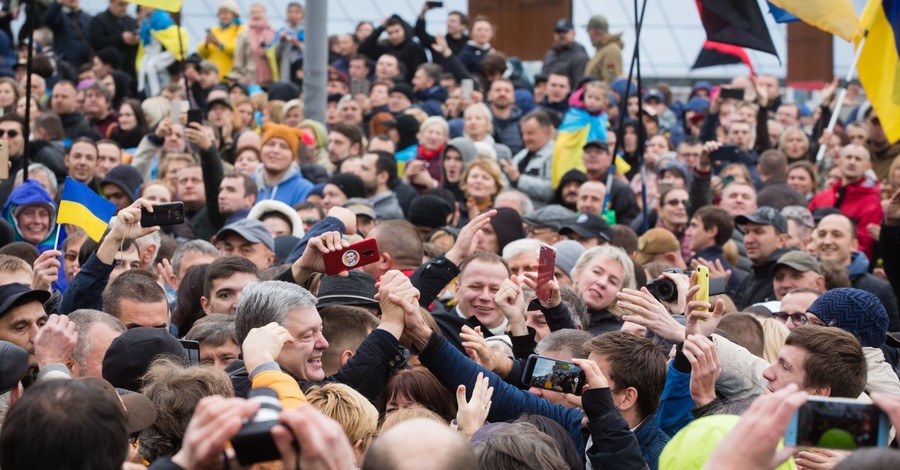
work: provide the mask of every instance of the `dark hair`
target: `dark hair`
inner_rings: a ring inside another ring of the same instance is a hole
[[[94,148],[95,152],[99,153],[96,141],[88,137],[80,137],[75,139],[74,139],[72,143],[67,152],[67,156],[71,151],[75,144],[80,143],[84,143],[88,144]]]
[[[128,435],[125,418],[121,404],[115,402],[96,382],[85,380],[49,380],[36,383],[10,409],[5,418],[0,436],[0,464],[5,470],[56,469],[75,468],[79,469],[120,470],[127,455]]]
[[[48,134],[48,140],[62,140],[65,136],[63,125],[60,116],[53,112],[47,112],[35,117],[33,124],[35,130],[42,129]]]
[[[242,180],[243,185],[245,193],[245,197],[251,195],[255,197],[259,192],[257,183],[253,178],[243,173],[233,172],[228,172],[222,178],[237,178]],[[243,147],[238,153],[243,150],[252,149],[252,147]]]
[[[612,239],[610,242],[611,245],[621,248],[630,256],[638,250],[639,243],[637,233],[627,225],[620,224],[616,224],[611,227],[612,231]]]
[[[547,129],[554,126],[552,120],[547,112],[540,109],[538,109],[530,112],[521,118],[520,122],[524,122],[528,120],[535,120],[539,126],[543,129]]]
[[[0,117],[0,123],[7,122],[14,122],[19,124],[20,130],[24,131],[25,123],[24,118],[16,113],[7,113]]]
[[[226,256],[215,260],[209,264],[204,277],[203,286],[203,294],[209,301],[214,281],[231,277],[234,273],[243,273],[252,274],[258,277],[259,273],[257,266],[252,262],[245,258],[236,256]],[[218,313],[228,313],[226,312],[215,312]]]
[[[462,12],[457,10],[453,10],[448,13],[448,16],[455,15],[459,17],[460,23],[464,26],[468,26],[469,24],[469,19],[467,15]]]
[[[714,225],[718,229],[715,238],[715,243],[721,246],[728,242],[731,238],[734,228],[734,219],[728,211],[720,207],[711,205],[699,208],[693,215],[699,219],[703,226],[704,230],[710,230]]]
[[[597,354],[603,357],[610,366],[608,378],[615,389],[635,388],[638,394],[637,409],[642,419],[654,413],[658,407],[666,378],[666,358],[649,339],[644,338],[621,332],[609,332],[593,338],[587,346],[591,354]]]
[[[362,148],[363,134],[359,127],[355,125],[344,123],[337,123],[331,126],[331,131],[340,133],[349,139],[351,147],[355,144],[359,144]]]
[[[507,70],[507,59],[505,55],[495,52],[485,55],[481,62],[482,73],[487,77],[495,75],[501,75]]]
[[[830,396],[835,397],[857,398],[865,390],[867,382],[867,364],[863,350],[856,338],[851,333],[839,328],[810,325],[804,325],[794,329],[785,340],[785,346],[793,346],[803,349],[806,353],[806,360],[802,366],[805,372],[803,389],[809,389],[830,387]]]
[[[489,264],[499,264],[503,265],[507,272],[505,277],[509,277],[511,274],[508,263],[498,254],[491,252],[476,252],[463,260],[459,266],[459,273],[458,280],[461,281],[463,273],[465,272],[467,267],[474,262],[477,261]]]
[[[825,279],[825,286],[826,290],[843,287],[848,288],[853,287],[846,267],[832,260],[820,260],[820,266],[822,274]]]
[[[116,280],[111,283],[103,294],[103,310],[117,318],[121,319],[120,303],[124,298],[138,303],[146,303],[167,302],[167,298],[164,290],[156,281],[155,277],[149,272],[138,269],[132,269],[119,275]]]
[[[136,129],[141,129],[145,134],[149,128],[146,117],[141,105],[141,102],[135,99],[131,98],[127,98],[120,103],[119,110],[124,104],[130,106],[137,122]]]
[[[754,315],[747,313],[736,312],[724,315],[718,327],[729,340],[743,347],[756,356],[762,358],[764,353],[764,332],[761,324]]]
[[[173,322],[180,332],[190,331],[197,320],[204,317],[205,313],[202,308],[201,299],[203,292],[204,281],[209,264],[203,264],[190,267],[184,274],[178,287],[178,292],[173,313]]]
[[[404,32],[405,32],[406,28],[405,22],[401,19],[400,18],[395,16],[390,16],[385,23],[385,28],[392,26],[400,25],[404,28]]]
[[[547,435],[536,428],[533,424],[525,422],[517,422],[490,433],[473,447],[478,465],[477,468],[497,470],[520,470],[524,469],[557,470],[567,469],[569,466],[562,456],[556,442]]]
[[[417,403],[441,416],[445,422],[449,423],[456,418],[457,409],[456,400],[430,371],[420,367],[410,369],[400,370],[389,378],[385,387],[384,399],[378,408],[381,413],[385,412],[387,403],[398,397],[402,397]]]
[[[320,220],[325,217],[324,209],[321,204],[310,202],[302,202],[294,206],[294,210],[297,211],[308,209],[315,209],[318,211]]]
[[[323,366],[326,371],[337,370],[342,366],[339,362],[341,353],[346,350],[355,352],[371,331],[379,326],[379,321],[377,317],[364,308],[346,305],[331,305],[321,309],[320,313],[322,320],[323,335],[330,345],[323,353],[322,358]]]
[[[40,254],[35,246],[27,242],[16,242],[10,243],[0,248],[0,254],[12,256],[24,260],[29,266],[33,266]]]
[[[877,470],[889,468],[900,468],[900,452],[894,449],[886,448],[864,448],[855,451],[837,464],[833,470]]]
[[[398,179],[397,166],[397,162],[394,156],[388,152],[380,150],[373,151],[367,151],[366,154],[374,154],[378,156],[375,167],[376,175],[384,172],[388,173],[387,187],[392,188],[396,185]]]

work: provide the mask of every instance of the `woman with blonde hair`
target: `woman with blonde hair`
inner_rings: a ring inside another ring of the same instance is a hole
[[[465,203],[468,210],[466,216],[461,218],[459,225],[461,227],[470,220],[493,206],[496,196],[503,190],[505,185],[503,179],[502,171],[497,163],[489,158],[479,157],[467,163],[460,180],[460,188],[465,196]]]
[[[464,135],[476,142],[485,142],[493,145],[495,141],[493,137],[493,117],[489,107],[483,103],[476,103],[467,107],[463,114],[464,118]]]
[[[777,361],[779,352],[784,346],[786,339],[790,332],[786,325],[774,318],[758,318],[763,328],[764,343],[763,350],[763,358],[770,363],[774,363]]]
[[[572,270],[572,276],[576,290],[586,304],[591,320],[587,330],[592,334],[596,335],[620,329],[621,323],[619,319],[620,313],[616,304],[619,291],[632,290],[632,293],[623,292],[630,296],[635,296],[635,278],[633,262],[622,249],[611,245],[604,245],[589,249],[580,256]]]
[[[789,163],[792,163],[804,160],[809,156],[810,144],[809,138],[803,130],[798,127],[789,127],[782,132],[778,138],[778,149],[786,155]]]
[[[313,387],[307,391],[306,398],[309,403],[328,417],[338,422],[353,447],[357,466],[362,467],[364,456],[377,431],[378,419],[378,411],[367,399],[354,389],[346,385],[338,383],[331,383],[318,387]]]

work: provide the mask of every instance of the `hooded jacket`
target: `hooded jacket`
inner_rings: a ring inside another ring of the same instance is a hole
[[[255,204],[250,210],[246,218],[260,220],[264,215],[275,212],[284,215],[287,219],[291,221],[291,226],[292,230],[291,235],[298,238],[303,238],[305,232],[303,223],[298,213],[289,206],[277,200],[263,200]]]
[[[405,38],[403,42],[395,46],[388,41],[378,41],[385,29],[384,26],[379,26],[359,45],[358,52],[367,56],[376,61],[382,54],[390,54],[396,56],[399,62],[404,64],[406,68],[406,73],[405,82],[411,82],[416,69],[420,64],[428,62],[423,47],[413,40],[414,34],[413,28],[406,21],[400,20],[405,30]]]
[[[608,35],[594,44],[596,51],[594,56],[587,64],[585,71],[585,75],[591,75],[599,78],[608,84],[622,75],[622,49],[624,45],[621,39],[622,34]]]
[[[870,224],[880,225],[884,218],[881,203],[880,186],[877,182],[866,178],[843,187],[840,181],[832,187],[818,193],[809,204],[808,208],[812,213],[816,208],[827,207],[834,207],[839,209],[841,213],[854,220],[857,228],[857,238],[859,242],[859,250],[866,254],[869,259],[873,259],[875,242],[869,233],[866,227]]]
[[[561,72],[567,75],[570,81],[570,85],[574,88],[583,76],[589,59],[586,51],[582,45],[574,41],[571,43],[554,44],[544,55],[541,73],[548,76],[551,72]]]
[[[16,216],[20,208],[36,205],[45,207],[50,214],[49,229],[46,237],[34,247],[41,253],[54,248],[58,231],[59,238],[58,242],[61,247],[66,237],[65,230],[60,230],[60,226],[56,224],[57,212],[57,206],[47,191],[35,180],[29,179],[13,190],[2,210],[2,218],[13,228],[15,241],[25,241],[19,228]],[[58,280],[52,285],[55,291],[65,291],[67,283],[63,261],[59,256],[60,263]]]
[[[313,184],[304,178],[300,173],[299,167],[296,163],[292,163],[287,171],[277,183],[271,185],[266,183],[265,178],[265,169],[261,165],[257,170],[256,178],[260,188],[258,196],[258,201],[273,199],[284,203],[292,207],[297,204],[304,201],[313,187]]]
[[[447,181],[447,177],[444,168],[444,160],[447,150],[454,149],[460,153],[463,163],[463,167],[477,157],[477,152],[473,141],[467,137],[458,137],[448,141],[442,154],[440,162],[441,168],[441,174],[443,187],[451,191],[455,196],[457,200],[464,204],[465,200],[464,192],[460,188],[459,182],[452,183]]]

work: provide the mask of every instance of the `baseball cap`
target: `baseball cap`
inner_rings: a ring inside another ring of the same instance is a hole
[[[274,252],[275,247],[274,240],[263,222],[255,219],[244,219],[226,226],[218,231],[214,239],[220,240],[229,234],[233,233],[240,236],[249,242],[254,243],[261,243]]]
[[[596,29],[604,31],[608,31],[608,21],[604,16],[600,15],[596,15],[591,17],[587,25],[587,29]]]
[[[373,276],[365,272],[357,270],[351,270],[346,277],[334,275],[327,275],[322,278],[317,297],[318,301],[316,307],[320,309],[332,305],[373,306],[378,306],[379,302],[373,298],[377,292],[375,285],[376,281]]]
[[[558,20],[555,24],[554,31],[557,32],[566,32],[574,29],[574,25],[570,19],[563,18]]]
[[[607,242],[611,241],[612,235],[612,229],[605,221],[598,216],[593,214],[580,214],[571,222],[563,226],[558,232],[563,235],[573,232],[584,238],[601,238]]]
[[[228,98],[218,98],[212,100],[207,103],[207,109],[210,110],[215,106],[219,105],[224,106],[228,108],[233,110],[233,106]]]
[[[344,208],[347,208],[357,216],[366,216],[374,220],[377,218],[374,208],[371,202],[364,198],[349,198],[344,204]]]
[[[109,381],[96,377],[82,377],[74,380],[86,381],[92,383],[102,390],[113,400],[118,403],[126,418],[126,427],[129,434],[133,434],[147,428],[155,422],[157,415],[157,409],[151,400],[144,395],[127,390],[117,390]]]
[[[652,88],[645,92],[642,100],[647,101],[651,99],[655,99],[661,102],[665,101],[664,95],[658,89]]]
[[[783,254],[772,267],[769,273],[774,274],[780,267],[785,266],[799,272],[815,271],[818,274],[822,274],[820,265],[816,259],[808,253],[800,250],[796,250]]]
[[[209,60],[205,59],[199,62],[199,72],[214,72],[218,73],[219,71],[218,66],[213,62]]]
[[[29,368],[28,352],[24,349],[12,343],[5,341],[0,341],[0,394],[5,393],[13,389],[26,374]]]
[[[651,260],[653,256],[666,253],[676,252],[680,253],[681,245],[676,236],[670,231],[664,228],[652,228],[638,238],[638,251],[634,260],[641,264],[645,264]]]
[[[577,218],[576,213],[558,204],[554,204],[545,206],[523,217],[523,221],[527,224],[533,227],[549,227],[558,231],[564,226],[572,222]]]
[[[180,359],[184,358],[184,349],[178,340],[169,334],[167,330],[162,328],[138,327],[127,331],[112,341],[104,357],[102,365],[102,372],[103,378],[111,383],[114,387],[132,391],[139,391],[142,386],[142,378],[153,361],[160,356],[167,355]]]
[[[735,223],[743,233],[743,226],[750,223],[761,225],[770,225],[774,227],[778,233],[784,234],[788,233],[788,229],[786,219],[781,215],[779,211],[771,207],[763,206],[758,209],[749,215],[740,215],[735,218]]]
[[[607,143],[603,141],[597,140],[591,140],[584,144],[583,150],[587,150],[589,148],[597,148],[606,152],[609,152],[609,147]]]
[[[0,318],[14,307],[22,305],[30,301],[37,301],[42,304],[50,299],[50,293],[42,290],[33,290],[28,286],[18,283],[12,283],[8,284],[0,285]]]

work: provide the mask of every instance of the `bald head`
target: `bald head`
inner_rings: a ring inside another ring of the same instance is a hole
[[[417,470],[423,468],[431,468],[437,470],[468,470],[476,467],[475,457],[471,448],[460,434],[452,431],[449,427],[433,420],[423,419],[413,419],[397,425],[378,437],[368,449],[362,468],[364,470]],[[417,445],[409,445],[413,441]]]

